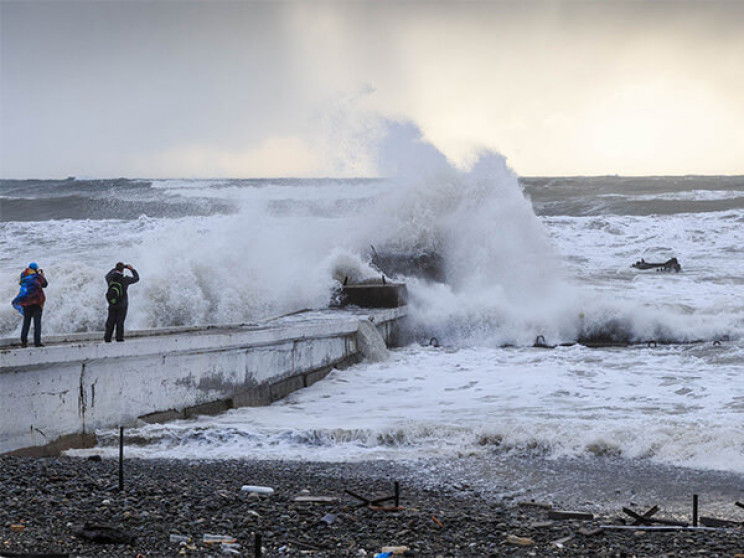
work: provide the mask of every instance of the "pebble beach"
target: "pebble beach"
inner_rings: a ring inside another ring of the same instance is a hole
[[[389,462],[332,463],[241,460],[220,461],[124,460],[124,490],[119,492],[118,459],[66,457],[40,459],[5,457],[0,458],[0,556],[138,557],[155,556],[265,556],[372,557],[388,551],[398,556],[440,557],[481,556],[744,557],[744,531],[739,524],[744,511],[733,505],[743,487],[738,476],[659,468],[652,473],[627,463],[625,471],[605,462],[590,468],[573,463],[505,462],[494,464],[465,459],[459,464]],[[621,512],[626,505],[642,514],[656,502],[661,509],[653,518],[686,521],[689,514],[682,504],[689,487],[709,487],[700,496],[702,513],[736,522],[719,529],[668,530],[669,526],[632,526],[633,519]],[[90,540],[100,533],[125,537],[117,543]],[[488,465],[495,483],[478,483]],[[273,489],[270,494],[240,489],[247,485]],[[397,508],[393,499],[396,481],[400,488]],[[384,500],[372,507],[363,500]],[[583,513],[572,518],[568,511]]]

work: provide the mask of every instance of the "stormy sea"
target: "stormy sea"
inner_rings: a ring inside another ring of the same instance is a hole
[[[17,290],[17,276],[30,261],[36,261],[49,279],[43,334],[102,330],[105,318],[104,275],[118,260],[136,266],[143,280],[130,289],[129,329],[143,329],[169,326],[244,323],[300,310],[326,308],[342,280],[375,279],[385,272],[377,264],[384,255],[435,262],[435,274],[417,268],[388,270],[387,277],[408,283],[409,313],[403,344],[378,363],[362,362],[267,407],[232,410],[221,415],[133,429],[129,455],[144,458],[205,459],[253,458],[309,461],[438,460],[476,459],[485,468],[475,475],[486,478],[489,459],[571,461],[577,469],[590,470],[609,460],[735,474],[744,473],[744,392],[740,375],[744,369],[744,243],[744,177],[721,176],[647,177],[519,177],[499,154],[485,153],[465,169],[454,165],[432,146],[403,131],[380,155],[380,178],[292,179],[155,179],[70,177],[62,180],[0,180],[0,300],[0,337],[18,337],[21,317],[9,305]],[[639,266],[635,263],[664,264],[675,258],[679,267]],[[100,432],[104,447],[115,433]]]

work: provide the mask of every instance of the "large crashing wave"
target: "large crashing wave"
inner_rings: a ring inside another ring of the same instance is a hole
[[[619,341],[667,340],[686,341],[728,333],[731,323],[706,319],[688,310],[622,300],[574,286],[565,276],[557,249],[502,155],[484,151],[467,170],[452,164],[411,125],[391,123],[377,148],[378,172],[385,180],[188,181],[160,181],[154,186],[160,196],[218,199],[231,212],[128,220],[89,220],[2,224],[8,253],[18,253],[3,272],[1,293],[8,301],[14,296],[14,275],[31,255],[46,268],[50,283],[44,321],[45,333],[102,330],[105,313],[103,274],[117,261],[135,264],[143,280],[132,288],[128,327],[134,329],[170,326],[242,323],[296,310],[326,307],[341,277],[361,280],[380,275],[370,264],[370,245],[404,255],[426,252],[440,255],[447,282],[432,282],[404,275],[410,292],[410,339],[438,338],[441,343],[456,345],[529,345],[541,334],[548,343],[571,342],[590,336]],[[0,335],[18,334],[19,320],[9,307],[0,310]]]

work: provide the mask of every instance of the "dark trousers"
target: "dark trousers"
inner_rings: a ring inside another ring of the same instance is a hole
[[[23,323],[21,333],[21,344],[26,345],[27,343],[28,335],[32,319],[34,323],[34,343],[37,347],[41,345],[41,330],[42,308],[40,305],[31,305],[23,307]]]
[[[105,342],[110,342],[112,339],[112,334],[116,328],[116,332],[115,337],[117,341],[124,341],[124,323],[127,313],[127,305],[119,307],[115,306],[109,306],[108,311],[108,316],[105,327],[105,333],[104,338]]]

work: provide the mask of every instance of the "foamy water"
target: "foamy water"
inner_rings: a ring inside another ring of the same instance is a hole
[[[448,349],[412,346],[395,351],[389,361],[333,372],[327,379],[268,407],[233,410],[218,416],[130,430],[128,436],[151,442],[128,449],[129,455],[145,457],[226,458],[250,457],[323,460],[351,460],[383,458],[452,457],[460,455],[512,452],[545,456],[622,456],[697,467],[744,471],[741,458],[742,446],[741,421],[744,410],[744,397],[739,389],[741,347],[706,344],[694,346],[598,350],[577,346],[554,349]],[[114,433],[103,442],[114,444]]]
[[[105,316],[103,276],[117,260],[134,264],[143,280],[132,288],[128,326],[135,329],[173,325],[245,322],[299,309],[325,307],[339,278],[362,279],[380,274],[369,265],[372,249],[404,253],[436,252],[443,257],[446,284],[402,276],[409,286],[410,345],[392,352],[390,360],[352,367],[269,407],[235,410],[220,416],[131,429],[131,454],[146,457],[206,458],[259,457],[322,460],[351,460],[513,452],[551,457],[612,455],[721,470],[744,471],[744,435],[738,426],[744,399],[738,376],[744,368],[742,280],[744,267],[740,230],[744,217],[744,181],[735,177],[530,179],[521,184],[499,155],[485,153],[470,170],[455,169],[411,127],[396,127],[381,148],[379,168],[386,180],[216,180],[0,182],[0,298],[13,299],[18,273],[32,259],[44,268],[50,281],[44,319],[44,333],[101,330]],[[577,345],[540,350],[531,346],[540,334],[550,346],[590,337],[637,343],[629,348],[590,349]],[[634,260],[662,261],[677,256],[684,270],[679,275],[631,269]],[[8,305],[0,310],[0,335],[18,336],[20,319]],[[435,336],[442,348],[425,346]]]

